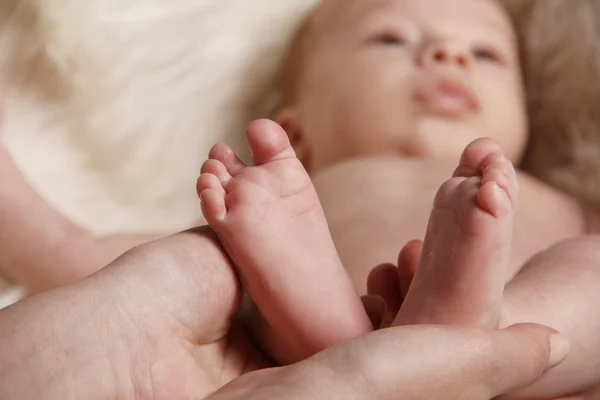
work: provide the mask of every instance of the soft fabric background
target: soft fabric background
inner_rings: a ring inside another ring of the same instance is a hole
[[[186,227],[201,215],[194,190],[199,167],[213,142],[224,139],[241,149],[243,128],[248,120],[266,111],[269,104],[263,102],[288,38],[313,0],[0,0],[0,74],[6,96],[5,130],[0,138],[27,177],[46,199],[69,218],[98,234],[128,231],[170,231]]]
[[[0,0],[0,78],[7,93],[5,132],[0,138],[38,191],[69,218],[99,235],[128,231],[142,232],[171,231],[186,227],[201,215],[193,188],[198,169],[212,143],[224,138],[239,149],[243,149],[242,132],[247,121],[266,112],[273,100],[264,102],[287,40],[308,8],[318,0]],[[521,39],[532,138],[524,168],[540,179],[600,209],[600,7],[600,0],[502,0],[510,9]]]

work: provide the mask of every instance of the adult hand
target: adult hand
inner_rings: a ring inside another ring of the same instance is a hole
[[[231,320],[241,301],[241,289],[234,271],[209,228],[199,228],[142,246],[131,251],[100,272],[76,284],[32,297],[0,312],[0,392],[4,400],[132,399],[192,399],[205,398],[229,383],[213,398],[329,398],[396,398],[400,393],[405,399],[425,394],[430,398],[446,398],[454,391],[465,395],[460,398],[486,399],[537,378],[550,364],[550,329],[538,327],[517,327],[505,332],[487,332],[473,328],[427,327],[404,327],[381,331],[330,349],[299,364],[283,368],[258,370],[269,366]],[[566,349],[558,347],[551,360],[556,361]]]
[[[75,284],[31,297],[0,312],[0,391],[2,400],[57,399],[196,399],[206,397],[245,372],[267,365],[246,339],[245,335],[232,324],[232,317],[241,303],[241,290],[235,272],[210,228],[198,228],[133,249],[101,271]]]
[[[252,373],[234,381],[209,399],[211,400],[284,398],[289,399],[438,399],[487,400],[527,385],[540,378],[546,371],[565,357],[568,350],[568,344],[551,329],[535,325],[523,325],[511,327],[503,331],[495,331],[476,328],[451,326],[424,326],[400,327],[381,330],[331,348],[295,365]]]
[[[371,271],[368,281],[368,291],[373,295],[377,296],[382,299],[384,303],[380,326],[383,328],[391,326],[402,304],[403,299],[405,298],[417,270],[423,243],[419,239],[408,243],[402,250],[399,255],[398,262],[398,266],[391,264],[384,264],[377,267]],[[583,400],[588,397],[583,395],[578,394],[549,400]],[[600,398],[600,391],[597,387],[595,395],[588,392],[589,398]],[[502,397],[505,398],[526,399],[520,395],[516,395],[511,397]]]
[[[191,399],[204,398],[244,373],[271,366],[254,346],[244,330],[232,320],[242,303],[242,289],[234,269],[211,229],[202,227],[136,247],[99,272],[72,285],[35,295],[0,312],[0,391],[2,400],[57,399]]]

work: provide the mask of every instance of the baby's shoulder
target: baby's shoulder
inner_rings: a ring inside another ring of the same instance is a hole
[[[518,175],[521,194],[517,214],[527,214],[532,221],[545,221],[545,225],[549,224],[553,226],[573,233],[584,234],[589,231],[589,212],[578,199],[545,183],[534,177],[525,173],[519,172]]]

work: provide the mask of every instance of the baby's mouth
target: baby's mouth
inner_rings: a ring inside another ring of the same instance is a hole
[[[457,81],[449,79],[440,79],[420,85],[413,94],[413,99],[427,111],[434,114],[447,117],[459,117],[479,109],[479,103],[473,91],[465,85]]]

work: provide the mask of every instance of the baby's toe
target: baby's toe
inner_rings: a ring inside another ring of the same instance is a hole
[[[454,177],[445,182],[440,188],[437,193],[434,199],[434,208],[437,209],[448,208],[452,206],[455,199],[457,195],[458,188],[462,185],[466,178],[460,177]]]
[[[487,183],[494,182],[499,188],[505,192],[511,202],[516,203],[518,196],[519,189],[516,172],[512,163],[501,153],[497,152],[489,155],[482,163],[482,186],[486,185]]]
[[[208,188],[200,192],[199,195],[201,202],[202,212],[209,225],[214,226],[225,219],[227,212],[224,194],[217,190]]]
[[[198,196],[201,202],[201,206],[204,217],[211,226],[221,221],[225,218],[227,210],[226,209],[225,200],[226,192],[217,176],[211,173],[202,173],[198,179],[196,188]]]
[[[210,159],[203,163],[201,170],[201,174],[211,174],[215,176],[219,179],[221,185],[224,187],[227,185],[232,178],[231,174],[230,174],[225,166],[222,162],[215,159]]]
[[[229,146],[222,143],[218,143],[212,148],[209,153],[209,159],[213,159],[218,161],[222,163],[225,167],[230,175],[235,176],[242,170],[247,166],[243,163]]]
[[[278,124],[269,120],[264,119],[253,122],[249,126],[247,132],[247,139],[251,148],[255,165],[262,165],[270,162],[284,159],[295,158],[295,153],[291,146],[289,139],[285,131]]]
[[[512,202],[506,191],[501,188],[495,181],[489,181],[482,185],[477,195],[477,201],[480,207],[494,217],[499,219],[504,217],[511,213],[513,208],[512,206]]]
[[[474,141],[466,147],[463,153],[458,167],[454,173],[453,177],[464,177],[481,176],[481,167],[484,160],[491,154],[500,153],[502,152],[501,147],[496,141],[486,138],[482,138]]]
[[[198,178],[196,188],[198,196],[205,190],[212,190],[221,195],[221,196],[225,196],[226,193],[221,182],[217,176],[211,173],[204,173]]]

